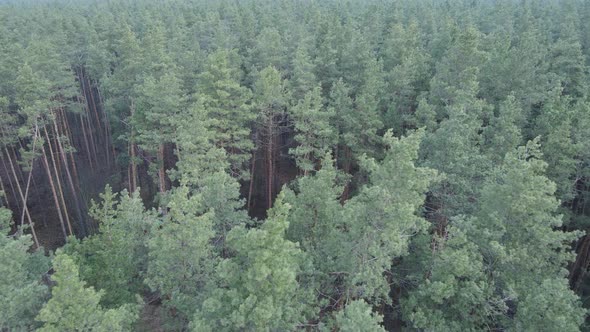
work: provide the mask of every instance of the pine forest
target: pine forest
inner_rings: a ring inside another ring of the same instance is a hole
[[[281,331],[358,332],[389,331],[590,331],[590,23],[590,0],[0,0],[0,332],[141,331]]]

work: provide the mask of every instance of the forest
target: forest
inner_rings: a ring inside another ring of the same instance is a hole
[[[590,331],[590,159],[590,0],[0,0],[0,331],[197,331],[313,331],[336,332],[418,331]]]

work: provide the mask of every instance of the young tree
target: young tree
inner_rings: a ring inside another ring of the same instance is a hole
[[[434,329],[479,329],[494,326],[504,329],[523,329],[531,324],[538,327],[544,326],[551,330],[569,329],[577,331],[586,312],[575,294],[564,287],[567,283],[565,265],[574,258],[567,245],[580,236],[579,232],[565,232],[559,229],[562,224],[561,216],[554,214],[559,204],[554,196],[555,184],[545,177],[546,163],[540,160],[540,149],[537,139],[507,154],[502,164],[491,173],[481,191],[481,197],[475,217],[469,220],[455,220],[446,237],[439,238],[432,267],[427,271],[425,280],[409,297],[405,305],[406,315],[417,328]]]
[[[317,160],[331,150],[336,143],[336,135],[330,125],[331,118],[334,114],[331,108],[326,109],[323,105],[321,95],[321,89],[319,86],[307,93],[303,99],[290,109],[291,118],[294,123],[295,131],[295,136],[298,146],[288,151],[294,156],[298,166],[302,170],[305,175],[316,169]]]
[[[18,230],[16,234],[9,234],[10,230],[9,223],[11,219],[11,212],[5,208],[0,208],[0,272],[3,276],[0,280],[0,297],[4,300],[0,301],[0,329],[8,331],[23,331],[35,329],[38,325],[34,319],[48,296],[47,286],[42,283],[42,277],[50,268],[50,261],[41,250],[30,251],[32,244],[31,236],[22,234],[22,229]]]
[[[423,132],[414,133],[401,139],[393,137],[390,130],[383,138],[383,142],[389,148],[382,162],[378,162],[373,159],[363,159],[361,165],[369,174],[369,183],[361,189],[360,193],[345,203],[343,214],[350,240],[354,243],[351,247],[352,251],[345,254],[351,261],[348,279],[348,298],[387,299],[389,290],[387,278],[384,274],[390,267],[394,258],[408,255],[408,247],[411,237],[426,230],[429,224],[417,212],[424,202],[426,192],[430,185],[440,180],[435,170],[416,166],[418,151]]]
[[[176,311],[177,318],[184,326],[201,301],[208,284],[212,282],[212,274],[215,263],[211,242],[214,235],[212,221],[213,213],[204,211],[202,196],[198,195],[189,196],[189,188],[184,186],[175,189],[171,194],[167,207],[168,211],[161,223],[154,228],[148,244],[149,248],[149,262],[145,282],[152,290],[160,293],[163,297],[165,306]]]
[[[291,77],[289,81],[290,89],[292,93],[293,103],[297,103],[302,99],[304,99],[307,93],[311,92],[318,83],[315,74],[315,66],[310,56],[310,41],[309,43],[310,38],[306,38],[300,42],[296,50],[291,66],[292,68],[291,73]],[[320,94],[321,96],[321,89]]]
[[[305,322],[306,304],[308,295],[299,285],[297,278],[306,259],[297,244],[284,239],[284,234],[288,226],[287,220],[289,205],[283,203],[280,195],[268,218],[261,227],[248,230],[242,226],[234,228],[229,234],[227,240],[229,246],[236,255],[222,261],[216,269],[216,287],[209,290],[207,298],[197,311],[191,324],[192,331],[208,331],[212,330],[231,331],[237,329],[266,331],[295,329],[297,325]]]
[[[128,331],[138,315],[138,305],[127,305],[114,309],[104,309],[99,303],[103,294],[103,291],[96,291],[91,287],[85,287],[86,283],[80,279],[78,269],[74,261],[66,254],[58,252],[53,261],[55,273],[52,278],[58,284],[52,288],[50,300],[44,305],[36,319],[44,324],[38,331],[51,332],[77,330],[108,331]]]
[[[148,240],[156,218],[152,212],[146,211],[138,191],[130,194],[125,190],[118,195],[113,193],[109,185],[100,196],[101,202],[92,206],[90,210],[90,216],[99,224],[98,233],[81,240],[71,239],[62,250],[78,265],[81,278],[95,288],[104,291],[101,302],[105,307],[112,308],[128,303],[134,303],[136,296],[144,291],[143,276],[147,270],[148,260]]]
[[[158,187],[161,194],[168,190],[168,182],[166,174],[166,167],[167,163],[166,158],[166,145],[174,141],[174,136],[175,125],[172,119],[176,119],[175,114],[180,111],[182,102],[180,82],[174,73],[165,73],[159,78],[148,76],[145,80],[142,85],[138,86],[138,95],[136,107],[136,111],[133,116],[133,121],[138,134],[137,139],[140,147],[151,153],[156,155]]]
[[[381,325],[383,317],[373,312],[369,304],[362,300],[356,300],[351,302],[342,310],[337,313],[335,325],[338,329],[338,331],[345,332],[382,332],[386,331]]]
[[[253,111],[251,103],[252,95],[251,90],[239,84],[241,76],[235,60],[238,54],[234,51],[219,50],[209,55],[205,67],[205,71],[199,75],[198,95],[203,99],[203,106],[209,117],[216,120],[212,128],[215,132],[215,145],[226,150],[232,175],[240,179],[247,179],[249,175],[247,162],[250,158],[254,145],[251,139],[251,127],[256,115]]]

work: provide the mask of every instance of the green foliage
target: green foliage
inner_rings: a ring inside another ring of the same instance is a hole
[[[392,326],[428,331],[533,330],[581,330],[586,312],[579,301],[589,295],[590,237],[581,235],[590,229],[590,108],[589,97],[590,7],[587,1],[360,1],[222,1],[188,0],[162,1],[80,1],[66,7],[62,1],[0,1],[0,119],[2,204],[24,219],[25,203],[40,242],[52,249],[59,244],[53,228],[80,221],[79,238],[70,237],[55,261],[57,286],[40,317],[46,330],[130,330],[138,294],[147,298],[169,330],[290,330],[379,331]],[[41,325],[33,321],[48,293],[40,281],[50,260],[30,247],[29,228],[0,239],[3,282],[0,287],[0,330],[33,330]],[[142,192],[114,194],[108,189],[89,211],[97,226],[84,230],[86,206],[107,181],[117,188],[142,186]],[[285,187],[275,209],[268,212],[281,185]],[[157,179],[161,193],[157,196],[150,175]],[[146,210],[144,204],[160,206],[158,210]],[[152,326],[160,320],[141,317]]]
[[[178,310],[182,317],[188,318],[198,303],[199,298],[205,286],[209,283],[214,265],[214,258],[210,241],[213,237],[212,222],[212,213],[203,213],[203,207],[200,196],[189,196],[189,191],[187,187],[179,187],[173,191],[167,206],[168,211],[162,221],[154,229],[148,244],[149,248],[149,264],[145,282],[154,291],[159,291],[165,298],[165,304]]]
[[[297,324],[305,322],[304,315],[306,309],[306,294],[299,286],[297,279],[306,258],[296,244],[283,238],[288,225],[287,218],[290,206],[282,203],[279,197],[269,217],[260,228],[247,230],[244,226],[235,227],[227,236],[228,247],[235,253],[233,257],[223,260],[216,269],[215,279],[217,286],[209,290],[209,295],[197,311],[191,325],[193,331],[205,331],[216,330],[229,331],[237,329],[264,331],[285,330],[293,330]]]
[[[457,219],[452,221],[453,226],[446,229],[445,235],[432,244],[433,262],[426,272],[426,278],[407,298],[404,307],[404,313],[417,328],[440,330],[481,330],[496,325],[509,329],[534,330],[541,328],[578,330],[586,312],[571,291],[563,289],[567,283],[565,265],[574,258],[567,245],[581,235],[577,232],[565,232],[559,229],[562,223],[561,216],[554,214],[559,204],[554,196],[555,184],[544,176],[547,164],[540,159],[540,148],[536,139],[525,146],[507,154],[502,164],[491,173],[482,189],[476,217],[470,220]],[[552,297],[553,292],[561,292],[559,296]],[[539,288],[548,291],[539,293]]]
[[[333,115],[333,109],[325,109],[322,104],[321,93],[320,87],[316,87],[311,91],[290,110],[296,133],[294,137],[299,144],[296,148],[290,150],[290,153],[294,156],[299,168],[306,173],[315,170],[316,160],[327,153],[335,144],[335,135],[330,125],[330,120]]]
[[[336,326],[338,326],[338,331],[347,332],[374,332],[385,331],[385,329],[380,325],[382,321],[382,317],[377,314],[373,313],[371,308],[367,303],[362,300],[351,301],[342,311],[337,313],[336,318]]]
[[[148,251],[147,242],[156,219],[152,213],[145,210],[138,191],[130,195],[125,190],[119,195],[113,193],[108,185],[105,192],[100,195],[102,202],[94,205],[90,210],[91,217],[99,223],[99,233],[82,240],[72,239],[63,249],[64,253],[77,263],[81,278],[95,288],[104,292],[101,298],[101,304],[109,308],[135,302],[136,295],[141,294],[144,289],[143,282],[144,275],[147,269],[148,257]]]
[[[37,325],[34,320],[48,294],[47,286],[42,283],[42,276],[50,269],[50,259],[44,256],[42,249],[30,252],[32,244],[31,236],[21,234],[22,230],[13,235],[9,235],[9,223],[11,219],[11,212],[5,208],[0,208],[0,273],[2,277],[0,281],[0,318],[0,329],[10,331],[26,331],[34,329]]]
[[[137,305],[128,304],[115,309],[104,309],[99,303],[103,294],[102,291],[95,291],[93,287],[85,287],[86,283],[80,279],[76,263],[66,254],[58,252],[53,261],[55,273],[52,278],[56,283],[51,292],[51,299],[44,305],[36,319],[44,324],[38,331],[126,331],[130,329],[131,325],[137,318]]]
[[[401,139],[395,138],[389,131],[382,140],[389,148],[384,159],[379,163],[373,159],[364,159],[361,166],[369,172],[369,184],[362,188],[359,194],[348,201],[344,207],[344,218],[350,239],[355,244],[351,247],[352,251],[346,254],[352,262],[350,274],[350,290],[352,298],[387,298],[388,287],[384,274],[391,266],[392,258],[408,255],[408,245],[411,237],[426,230],[428,225],[425,219],[417,213],[423,204],[428,187],[440,179],[435,170],[416,166],[415,163],[418,157],[418,151],[423,132],[419,131]]]
[[[241,178],[248,178],[247,162],[254,146],[250,138],[250,126],[255,117],[251,103],[252,94],[250,90],[240,84],[240,72],[235,61],[237,53],[220,50],[208,56],[204,72],[199,76],[198,93],[203,99],[203,106],[207,113],[207,118],[216,120],[212,125],[212,129],[215,133],[215,146],[226,149],[231,172],[235,176]]]

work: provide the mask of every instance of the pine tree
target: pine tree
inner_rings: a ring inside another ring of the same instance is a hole
[[[215,280],[218,286],[210,290],[207,298],[197,311],[191,324],[193,331],[208,331],[212,330],[231,331],[237,329],[266,331],[294,329],[299,323],[305,322],[306,302],[306,294],[299,286],[297,278],[305,261],[305,256],[295,243],[283,238],[288,225],[287,219],[289,206],[283,203],[280,195],[268,218],[261,227],[248,230],[244,227],[236,227],[229,233],[227,241],[235,256],[222,261],[217,268]]]
[[[383,318],[379,315],[373,312],[370,306],[362,300],[357,300],[351,302],[341,311],[336,314],[336,325],[339,331],[346,332],[381,332],[386,331],[381,325]]]
[[[103,294],[103,291],[96,291],[91,287],[85,287],[86,283],[79,278],[78,268],[73,260],[67,255],[63,253],[58,253],[53,260],[55,273],[52,278],[57,284],[52,288],[50,300],[44,305],[36,319],[44,324],[38,331],[60,331],[81,330],[104,331],[128,331],[137,317],[137,305],[127,305],[114,309],[104,309],[99,303]]]
[[[389,289],[384,273],[391,267],[392,259],[408,255],[409,240],[414,235],[425,231],[429,225],[417,212],[424,202],[426,192],[430,185],[440,180],[435,170],[416,166],[415,163],[418,157],[418,150],[423,133],[422,131],[401,139],[393,137],[390,130],[383,138],[384,144],[389,147],[382,162],[378,163],[373,159],[364,159],[360,165],[369,173],[369,183],[361,189],[358,195],[346,202],[343,214],[350,240],[354,243],[351,247],[352,251],[345,254],[351,261],[348,284],[349,296],[353,298],[376,299],[381,298],[386,299]]]
[[[326,109],[323,105],[321,95],[321,89],[319,86],[306,94],[303,100],[301,100],[294,106],[290,110],[291,118],[294,122],[295,132],[295,136],[298,146],[288,151],[294,156],[298,166],[305,174],[316,169],[317,159],[323,156],[334,147],[336,140],[336,136],[330,125],[333,109]]]
[[[140,147],[152,154],[156,155],[157,175],[156,177],[160,193],[166,192],[169,186],[166,171],[167,165],[166,154],[166,144],[174,142],[174,122],[175,114],[180,112],[182,104],[180,82],[176,76],[172,73],[165,73],[159,79],[148,75],[142,85],[137,87],[138,95],[136,106],[136,110],[133,116],[133,122],[138,134],[137,141]]]
[[[10,230],[9,224],[11,217],[10,211],[5,208],[0,208],[0,252],[0,272],[3,276],[0,282],[0,296],[3,300],[0,304],[0,328],[9,331],[25,331],[34,329],[38,325],[34,319],[48,296],[47,286],[42,283],[42,277],[50,269],[50,261],[41,250],[30,251],[33,243],[30,235],[22,235],[22,228],[15,234],[8,234]]]
[[[273,67],[268,67],[260,72],[260,77],[256,83],[254,102],[258,113],[256,124],[256,136],[257,134],[256,148],[263,151],[265,155],[265,161],[264,166],[266,170],[266,194],[267,208],[271,208],[276,188],[276,174],[275,170],[277,161],[277,153],[279,146],[277,139],[285,130],[286,107],[289,100],[289,96],[286,90],[286,82],[282,80],[280,72]]]
[[[164,304],[168,307],[176,310],[181,322],[186,322],[190,317],[197,306],[205,288],[211,281],[213,268],[215,264],[211,241],[214,235],[212,221],[213,213],[204,210],[201,195],[189,195],[188,187],[179,187],[172,192],[167,205],[168,211],[160,224],[154,227],[148,244],[149,250],[148,258],[149,262],[145,282],[153,291],[158,292],[164,297]]]
[[[108,185],[104,193],[100,195],[101,202],[92,204],[89,214],[98,224],[99,233],[81,240],[71,239],[62,250],[78,265],[81,278],[95,288],[103,290],[104,294],[101,298],[101,304],[109,308],[135,302],[135,296],[142,293],[145,288],[142,277],[147,269],[147,242],[150,237],[151,230],[156,221],[154,214],[145,210],[138,191],[129,195],[126,190],[119,194],[114,194]]]
[[[289,81],[290,89],[292,92],[293,103],[297,103],[302,99],[304,99],[306,94],[312,91],[317,84],[318,83],[315,74],[315,66],[310,56],[310,45],[309,38],[300,41],[291,64],[292,70],[291,77]]]
[[[217,120],[213,127],[216,133],[215,144],[219,147],[224,148],[227,152],[230,164],[230,170],[235,177],[245,179],[249,177],[247,162],[251,156],[251,152],[254,146],[251,140],[251,134],[250,130],[252,123],[256,116],[252,109],[251,101],[252,95],[251,91],[240,84],[240,73],[237,64],[231,62],[237,57],[237,53],[220,50],[208,56],[204,71],[199,77],[198,93],[203,100],[204,107],[207,111],[208,117]]]
[[[437,240],[433,263],[426,272],[426,278],[403,304],[406,316],[417,328],[463,330],[487,328],[497,326],[507,329],[522,329],[546,327],[550,330],[570,329],[578,330],[585,313],[577,296],[565,287],[567,283],[565,265],[575,257],[568,248],[568,243],[579,237],[579,232],[565,232],[559,229],[562,224],[561,216],[554,214],[559,204],[554,195],[556,186],[544,174],[547,164],[540,159],[540,149],[537,139],[507,154],[502,164],[491,173],[481,191],[481,197],[475,217],[470,220],[455,219],[445,236]]]

